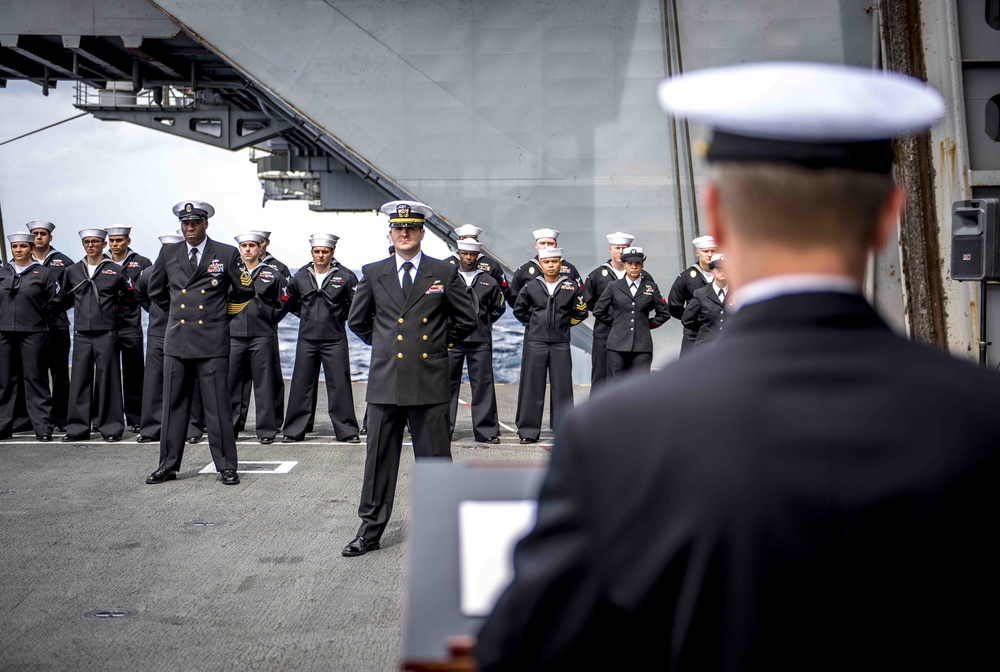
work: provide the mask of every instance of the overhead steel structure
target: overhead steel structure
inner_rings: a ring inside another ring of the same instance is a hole
[[[79,84],[78,106],[104,120],[123,120],[231,149],[251,146],[267,199],[302,198],[319,210],[370,210],[389,198],[414,198],[431,204],[439,214],[430,225],[443,235],[468,221],[484,228],[487,249],[512,268],[531,256],[531,229],[557,227],[568,258],[585,272],[606,259],[606,232],[629,230],[650,253],[648,268],[665,286],[691,259],[689,240],[700,232],[696,201],[705,166],[690,148],[704,138],[704,129],[668,120],[656,106],[655,85],[665,75],[712,65],[770,59],[818,60],[901,70],[927,79],[945,93],[952,109],[947,123],[908,149],[902,177],[914,193],[898,248],[873,263],[869,290],[874,301],[898,328],[956,351],[976,351],[975,290],[947,280],[949,203],[1000,186],[1000,150],[980,130],[1000,64],[996,3],[955,0],[775,0],[733,3],[729,0],[556,0],[538,3],[509,1],[249,0],[220,3],[191,0],[0,0],[0,79],[29,79],[45,90],[65,80]],[[662,344],[680,333],[672,321],[660,336]]]

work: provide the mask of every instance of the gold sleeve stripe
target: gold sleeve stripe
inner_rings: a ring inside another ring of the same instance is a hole
[[[229,302],[227,305],[227,313],[230,315],[235,315],[239,313],[250,304],[251,301],[248,301],[240,303],[235,303]]]

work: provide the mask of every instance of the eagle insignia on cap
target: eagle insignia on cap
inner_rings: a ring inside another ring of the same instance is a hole
[[[697,277],[697,273],[693,268],[690,272],[690,277],[693,278]]]
[[[409,217],[411,209],[409,205],[401,204],[396,207],[397,215],[400,217],[405,218]]]
[[[185,206],[185,212],[190,213],[193,211],[193,207],[192,203],[187,203]]]

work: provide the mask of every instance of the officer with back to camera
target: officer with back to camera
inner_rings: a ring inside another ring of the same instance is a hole
[[[870,254],[897,240],[895,228],[907,195],[893,183],[894,137],[926,129],[945,114],[944,100],[924,82],[895,73],[820,63],[756,63],[692,71],[661,84],[660,101],[669,112],[715,129],[707,155],[711,173],[701,190],[703,221],[724,252],[738,310],[712,348],[685,357],[662,372],[620,385],[574,411],[558,434],[539,499],[536,528],[516,545],[514,579],[480,633],[476,655],[480,671],[635,668],[652,653],[661,667],[673,670],[886,670],[992,669],[998,667],[993,606],[1000,598],[994,538],[983,532],[995,524],[1000,473],[1000,426],[993,401],[1000,398],[1000,377],[970,363],[896,335],[861,293]],[[712,427],[704,442],[662,428],[687,426],[700,417]]]
[[[206,237],[209,220],[216,212],[207,202],[192,200],[177,203],[172,210],[180,221],[185,242],[164,247],[152,268],[149,283],[149,299],[168,307],[168,319],[164,345],[164,394],[159,465],[146,479],[146,484],[158,484],[175,479],[180,468],[195,386],[200,390],[213,461],[224,486],[240,483],[232,407],[228,385],[228,368],[230,349],[229,320],[247,306],[254,296],[251,277],[241,275],[238,265],[239,253],[236,248]]]

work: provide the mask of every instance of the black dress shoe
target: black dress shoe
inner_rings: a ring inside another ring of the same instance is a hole
[[[67,434],[60,439],[65,442],[82,441],[86,441],[90,439],[90,434],[79,434],[77,435]]]
[[[500,444],[501,442],[499,437],[495,435],[495,437],[488,438],[481,442],[479,443],[494,444]]]
[[[200,440],[201,437],[197,436],[191,436],[186,438],[186,440],[188,444],[197,444]]]
[[[273,443],[274,439],[275,438],[267,437],[261,437],[258,439],[260,444],[265,445],[269,445]]]
[[[153,442],[154,438],[141,434],[137,436],[136,441],[138,443],[144,443]]]
[[[217,478],[219,480],[225,485],[235,485],[241,482],[236,470],[230,469],[226,469],[221,472]]]
[[[291,437],[286,435],[287,436],[283,436],[281,442],[284,443],[290,443],[299,442],[303,439],[299,439]]]
[[[108,435],[110,436],[104,436],[103,438],[105,442],[117,442],[121,440],[121,436],[112,435]]]
[[[366,540],[363,536],[358,536],[342,549],[342,556],[352,557],[362,555],[370,551],[380,549],[379,541],[374,541]]]
[[[524,438],[523,436],[520,440],[520,444],[524,445],[527,444],[533,444],[538,442],[538,439]]]
[[[365,427],[361,428],[359,432],[360,436],[366,436],[368,433],[367,428],[363,428]]]
[[[342,442],[354,444],[358,444],[360,443],[360,439],[358,435],[353,435],[355,436],[350,436],[344,439],[343,440]]]
[[[51,434],[45,433],[47,434],[42,434],[37,437],[38,441],[45,442],[51,442],[52,438]]]
[[[176,471],[170,471],[158,468],[146,478],[146,484],[159,484],[167,481],[176,479]]]
[[[99,426],[96,424],[92,424],[90,428],[92,432],[100,431],[99,430]]]

